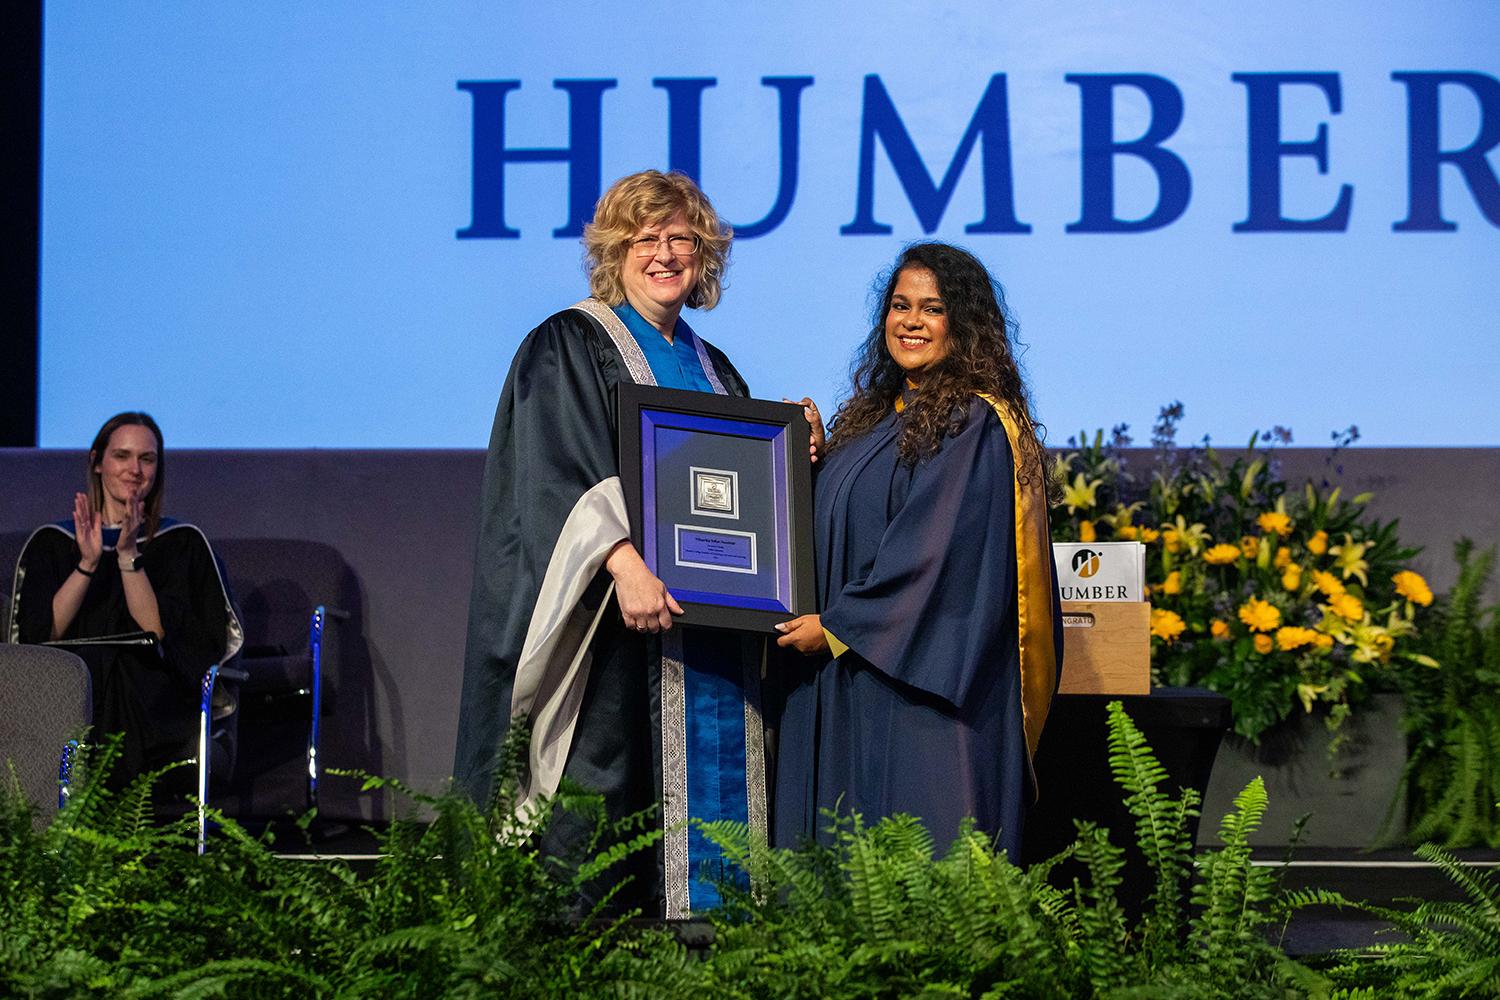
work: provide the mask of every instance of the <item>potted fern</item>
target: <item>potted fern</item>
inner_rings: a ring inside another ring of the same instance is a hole
[[[1450,848],[1483,846],[1500,848],[1500,605],[1485,606],[1484,599],[1495,568],[1496,550],[1476,552],[1472,541],[1462,540],[1455,545],[1458,581],[1439,603],[1425,641],[1432,665],[1407,667],[1402,681],[1406,696],[1403,724],[1410,752],[1402,777],[1409,817],[1409,841],[1433,841]],[[1400,802],[1391,817],[1399,831]]]

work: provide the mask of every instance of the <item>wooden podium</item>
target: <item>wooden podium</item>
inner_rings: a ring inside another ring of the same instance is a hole
[[[1150,604],[1146,602],[1113,602],[1061,601],[1064,624],[1064,663],[1058,694],[1119,695],[1144,695],[1150,693]]]

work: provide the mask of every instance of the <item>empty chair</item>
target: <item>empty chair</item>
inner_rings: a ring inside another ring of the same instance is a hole
[[[222,539],[215,545],[226,567],[245,628],[245,646],[231,665],[245,675],[239,690],[241,719],[235,783],[221,802],[228,811],[240,817],[270,816],[317,806],[322,761],[320,755],[322,717],[334,709],[339,663],[339,622],[350,617],[342,604],[354,593],[353,573],[335,548],[319,542],[291,539]]]
[[[59,764],[69,741],[78,738],[90,724],[92,716],[92,693],[88,668],[82,659],[70,651],[44,646],[0,643],[0,764],[14,769],[22,792],[36,808],[36,823],[42,826],[57,813],[59,798]]]

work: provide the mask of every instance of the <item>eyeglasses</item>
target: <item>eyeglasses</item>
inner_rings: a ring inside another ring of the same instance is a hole
[[[664,242],[668,250],[674,257],[685,258],[694,255],[700,247],[700,238],[695,234],[690,235],[644,236],[633,239],[629,244],[633,256],[639,258],[648,258],[656,256],[659,246]]]

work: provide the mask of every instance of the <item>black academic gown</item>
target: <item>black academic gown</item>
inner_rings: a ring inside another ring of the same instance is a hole
[[[780,730],[774,815],[777,842],[788,847],[828,826],[820,810],[858,811],[870,822],[899,812],[921,817],[943,851],[967,816],[1017,859],[1024,812],[1035,794],[1025,733],[1017,624],[1017,565],[1013,458],[1006,432],[990,405],[976,397],[960,433],[944,440],[938,453],[909,467],[898,459],[899,416],[893,413],[867,435],[843,445],[828,457],[816,483],[815,520],[822,625],[849,651],[791,664]],[[1051,637],[1061,660],[1061,620],[1054,614]]]
[[[139,562],[154,591],[165,636],[155,645],[69,646],[87,663],[92,677],[93,734],[123,733],[122,756],[108,782],[118,788],[137,774],[196,756],[203,675],[210,666],[224,661],[239,649],[242,632],[213,553],[202,531],[190,524],[164,519],[155,538],[139,546]],[[12,641],[38,644],[51,639],[53,596],[81,559],[71,525],[60,523],[40,527],[25,544],[18,562]],[[105,531],[105,549],[78,612],[60,639],[78,639],[142,631],[128,611],[114,544],[116,532]],[[191,768],[177,768],[159,783],[157,801],[178,800],[196,788]]]
[[[660,746],[662,639],[624,628],[601,559],[629,530],[612,520],[600,498],[618,492],[616,388],[621,382],[651,380],[626,366],[645,364],[637,349],[629,359],[629,335],[617,343],[600,322],[610,320],[603,304],[586,299],[592,315],[573,307],[549,318],[526,337],[515,356],[499,400],[485,467],[454,770],[456,783],[483,805],[492,797],[497,755],[518,701],[535,706],[552,696],[567,724],[547,723],[566,743],[564,775],[580,786],[602,794],[610,816],[619,817],[654,807],[662,798]],[[559,683],[545,677],[533,696],[516,697],[517,671],[544,621],[548,631],[585,635],[586,679],[575,696],[557,694]],[[601,892],[630,876],[629,886],[613,902],[661,911],[662,859],[638,852],[597,887]],[[549,569],[555,585],[558,565],[589,566],[579,594],[547,618]],[[593,830],[582,820],[565,816],[540,844],[545,853],[565,856],[578,848]],[[747,396],[745,383],[720,351],[704,343],[710,365],[729,395]],[[534,731],[531,767],[558,741]],[[536,793],[536,774],[522,775],[522,797]]]

